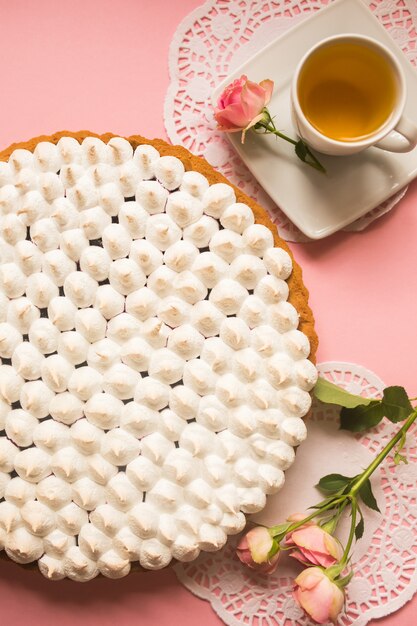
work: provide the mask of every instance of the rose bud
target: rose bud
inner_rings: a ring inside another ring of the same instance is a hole
[[[330,579],[323,570],[318,567],[311,567],[302,571],[295,580],[296,586],[293,593],[295,599],[302,609],[318,624],[324,624],[330,621],[335,623],[344,605],[345,598],[344,593],[337,584]]]
[[[243,75],[225,88],[218,101],[214,116],[218,125],[218,129],[225,132],[237,132],[242,131],[242,142],[244,144],[245,134],[248,129],[254,126],[263,119],[265,115],[263,110],[270,101],[273,89],[274,83],[269,79],[261,81],[259,84],[248,80],[246,76]]]
[[[240,541],[237,547],[237,555],[241,562],[251,568],[256,570],[261,573],[268,574],[274,572],[278,562],[280,554],[277,543],[270,534],[267,528],[261,527],[255,527],[246,533]]]
[[[318,565],[316,566],[329,567],[338,562],[342,557],[343,553],[343,549],[338,540],[319,526],[313,523],[308,523],[293,531],[287,534],[286,541],[286,547],[295,547],[290,556],[305,564]]]

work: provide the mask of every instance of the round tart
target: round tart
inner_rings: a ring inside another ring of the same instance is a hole
[[[100,573],[113,579],[127,575],[135,562],[146,569],[160,569],[174,560],[191,561],[202,551],[218,551],[229,535],[242,531],[246,515],[263,509],[267,495],[278,491],[294,458],[294,449],[306,436],[303,418],[308,412],[317,375],[313,362],[317,341],[300,270],[264,210],[217,173],[205,161],[162,141],[66,132],[14,145],[0,154],[0,547],[18,564],[37,562],[42,573],[50,579],[90,580]]]

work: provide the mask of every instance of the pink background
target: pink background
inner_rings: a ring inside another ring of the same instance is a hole
[[[201,0],[36,0],[0,0],[0,56],[1,60],[0,147],[38,135],[64,129],[74,130],[87,129],[98,132],[112,131],[122,136],[137,133],[152,137],[166,137],[163,122],[163,102],[169,80],[167,66],[169,44],[176,27],[185,15],[201,4]],[[320,341],[318,360],[342,360],[360,363],[374,371],[388,384],[403,384],[411,396],[417,396],[415,350],[417,341],[417,186],[414,182],[405,198],[396,209],[360,234],[337,234],[321,242],[292,245],[294,253],[304,270],[305,281],[311,292],[311,304],[315,313]],[[209,605],[184,589],[170,570],[155,573],[135,574],[118,581],[99,579],[84,585],[66,581],[53,583],[10,562],[0,561],[1,625],[31,626],[144,625],[172,626],[173,621],[182,625],[219,626],[221,622]],[[372,622],[372,626],[415,625],[416,599],[392,616]]]

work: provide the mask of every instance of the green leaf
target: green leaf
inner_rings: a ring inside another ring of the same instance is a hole
[[[353,577],[355,572],[352,570],[345,576],[340,578],[340,576],[337,580],[338,585],[344,587],[348,585]]]
[[[271,548],[268,554],[268,560],[272,559],[273,556],[279,551],[280,547],[278,542],[274,540]]]
[[[331,509],[330,505],[336,504],[336,507],[339,502],[339,496],[332,494],[331,495],[320,502],[316,505],[314,505],[307,508],[310,510],[315,510],[319,511],[325,508],[329,513]]]
[[[408,417],[413,410],[413,408],[409,400],[406,392],[404,388],[400,386],[391,386],[384,389],[382,402],[384,407],[385,415],[390,421],[396,423],[402,421]]]
[[[355,529],[355,536],[356,540],[360,540],[363,535],[364,531],[364,520],[362,512],[358,506],[358,511],[360,516],[360,520],[356,526]]]
[[[297,156],[303,161],[305,161],[307,153],[307,147],[305,143],[301,140],[300,140],[296,143],[295,147],[295,151]]]
[[[365,406],[359,406],[352,408],[343,407],[340,415],[341,423],[341,428],[355,432],[359,432],[374,427],[380,422],[383,417],[387,417],[391,421],[395,423],[405,420],[413,410],[412,406],[403,387],[397,386],[392,386],[384,389],[382,400],[372,400],[368,398],[368,404]]]
[[[315,169],[323,173],[327,172],[320,162],[310,150],[308,146],[305,141],[300,139],[295,145],[295,152],[298,158]]]
[[[364,521],[362,517],[355,528],[355,537],[358,541],[363,535],[364,531]]]
[[[408,459],[404,455],[397,451],[394,455],[394,461],[395,465],[399,465],[401,463],[408,465]]]
[[[394,456],[394,461],[395,465],[399,465],[401,463],[405,463],[403,464],[408,465],[408,461],[405,455],[401,454],[401,450],[404,448],[406,441],[407,432],[405,431],[402,435],[400,440],[398,443]]]
[[[358,406],[352,409],[343,407],[340,414],[340,428],[354,432],[360,432],[376,426],[382,419],[385,413],[381,400],[373,400],[366,406]]]
[[[316,486],[322,493],[329,494],[333,494],[339,491],[348,485],[352,478],[353,477],[347,477],[340,474],[333,473],[325,476],[321,478]]]
[[[359,494],[364,504],[373,510],[380,512],[377,502],[372,490],[371,484],[368,478],[363,484],[359,490]]]
[[[404,388],[400,386],[391,386],[384,389],[382,400],[377,400],[349,393],[337,385],[332,383],[325,378],[319,377],[314,390],[315,397],[324,403],[337,404],[342,407],[341,416],[341,428],[355,432],[359,432],[376,426],[384,416],[394,423],[402,421],[408,417],[413,410]]]
[[[314,395],[321,401],[326,403],[335,404],[348,408],[354,408],[361,405],[367,406],[372,402],[371,398],[364,397],[349,393],[339,386],[331,382],[324,378],[319,377],[314,389]]]
[[[269,529],[269,533],[270,533],[272,537],[276,537],[285,533],[290,527],[293,523],[294,522],[289,522],[277,525],[276,525],[270,528]]]

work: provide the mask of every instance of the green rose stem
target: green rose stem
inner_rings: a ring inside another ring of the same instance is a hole
[[[350,491],[346,494],[346,498],[351,500],[352,505],[351,520],[351,526],[349,536],[343,556],[340,562],[341,566],[345,566],[348,561],[350,551],[354,537],[356,524],[357,506],[357,495],[361,488],[383,461],[398,442],[402,440],[411,426],[415,421],[417,417],[417,408],[410,415],[397,433],[358,478],[351,487]]]
[[[357,505],[356,496],[352,497],[351,512],[351,525],[349,535],[342,558],[337,566],[336,566],[338,570],[337,574],[343,570],[347,563],[349,559],[350,550],[352,545],[355,534],[356,523],[357,511]]]
[[[351,525],[348,539],[341,561],[328,569],[328,573],[333,574],[335,578],[341,573],[347,564],[349,559],[349,555],[355,535],[356,522],[358,509],[357,498],[361,488],[388,455],[393,448],[403,439],[411,426],[417,418],[417,407],[409,416],[403,425],[396,434],[370,464],[354,481],[348,492],[344,494],[337,495],[318,504],[315,511],[301,520],[290,524],[274,526],[269,529],[271,536],[275,538],[278,543],[289,533],[294,531],[305,524],[327,511],[337,509],[333,520],[326,522],[325,526],[330,524],[334,529],[344,508],[350,503],[351,505]]]
[[[265,117],[254,126],[255,131],[263,132],[266,134],[272,134],[294,145],[296,154],[301,160],[315,169],[323,173],[327,172],[324,167],[310,149],[305,141],[301,139],[295,140],[278,130],[277,129],[273,120],[267,108],[264,108],[263,112]]]
[[[327,502],[326,504],[319,505],[314,508],[318,509],[308,516],[299,521],[292,524],[281,525],[274,526],[269,528],[269,531],[272,537],[278,538],[280,535],[280,541],[284,538],[286,534],[290,533],[312,520],[317,516],[328,510],[335,509],[337,505],[344,503],[347,499],[346,494],[337,498],[332,498],[331,502]],[[283,526],[286,526],[285,531],[283,530]]]
[[[348,495],[356,496],[361,487],[364,483],[372,474],[395,446],[403,437],[417,418],[417,407],[410,415],[397,433],[362,474],[358,478],[353,485]]]

